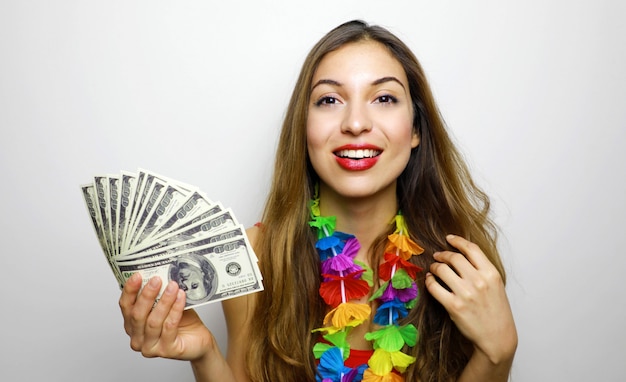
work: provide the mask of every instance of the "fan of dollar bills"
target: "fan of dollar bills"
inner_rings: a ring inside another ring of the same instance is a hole
[[[232,211],[209,199],[197,188],[165,177],[140,168],[137,173],[123,171],[119,174],[95,176],[92,183],[81,186],[83,196],[100,244],[120,287],[136,272],[141,273],[144,284],[152,277],[159,276],[163,281],[157,301],[169,280],[175,280],[186,293],[186,308],[239,296],[262,290],[262,278],[257,265],[257,258],[247,238],[244,227],[238,223]]]

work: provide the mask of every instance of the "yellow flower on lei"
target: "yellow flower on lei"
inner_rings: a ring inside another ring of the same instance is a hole
[[[354,327],[359,325],[371,315],[371,307],[367,304],[349,302],[345,302],[330,311],[324,318],[324,325],[331,323],[334,328],[340,330],[346,327]],[[332,330],[328,330],[329,334]]]
[[[394,351],[390,352],[380,348],[375,350],[368,363],[369,367],[374,374],[381,376],[391,373],[392,369],[395,369],[401,373],[405,371],[408,366],[415,362],[416,358],[403,353],[400,351]]]

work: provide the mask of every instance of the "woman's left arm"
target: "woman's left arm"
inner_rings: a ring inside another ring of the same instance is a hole
[[[442,304],[461,333],[474,344],[475,351],[460,377],[457,381],[485,381],[494,382],[507,381],[508,379],[518,341],[517,332],[502,278],[497,270],[477,245],[459,236],[447,235],[447,241],[460,252],[445,251],[434,253],[435,262],[431,265],[425,281],[428,292]],[[436,276],[447,285],[448,290],[433,277]]]

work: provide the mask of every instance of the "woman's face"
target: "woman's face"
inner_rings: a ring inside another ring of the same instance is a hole
[[[387,191],[395,194],[396,180],[408,163],[411,149],[419,145],[419,139],[413,128],[413,110],[405,70],[381,43],[369,41],[348,44],[335,51],[328,53],[322,60],[313,77],[307,124],[307,149],[312,164],[322,183],[323,190],[327,189],[343,197],[361,198]]]
[[[203,277],[203,273],[199,268],[195,267],[188,267],[179,269],[178,274],[178,279],[180,287],[185,291],[188,299],[195,300],[200,300],[207,296],[208,292],[204,286]]]

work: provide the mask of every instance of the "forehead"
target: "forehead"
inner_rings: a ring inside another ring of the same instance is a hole
[[[370,79],[376,79],[387,76],[394,76],[406,85],[407,82],[406,73],[400,62],[391,53],[384,45],[375,41],[367,40],[347,44],[336,50],[328,53],[321,60],[313,76],[313,83],[322,78],[341,79],[347,80],[359,78]]]

